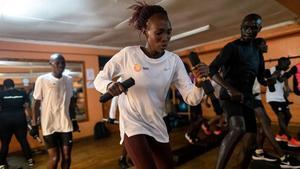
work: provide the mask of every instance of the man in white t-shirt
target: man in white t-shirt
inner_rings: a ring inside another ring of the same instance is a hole
[[[75,112],[70,112],[69,109],[74,104],[72,101],[72,81],[71,77],[63,74],[65,67],[65,58],[60,54],[56,53],[51,55],[49,63],[52,68],[52,72],[39,76],[36,81],[33,95],[34,99],[33,108],[34,106],[33,113],[32,129],[29,133],[33,136],[38,136],[38,127],[36,124],[36,115],[40,110],[41,120],[41,124],[42,132],[47,149],[49,157],[48,165],[48,169],[56,169],[58,165],[59,160],[60,152],[62,152],[62,158],[61,167],[64,169],[69,169],[71,162],[71,153],[73,140],[72,139],[72,131],[79,131],[79,127],[75,118]]]
[[[300,142],[296,140],[296,139],[292,137],[287,128],[288,128],[288,124],[291,118],[292,117],[289,109],[289,105],[284,96],[285,94],[284,87],[285,89],[285,80],[287,80],[287,78],[280,78],[283,77],[285,73],[283,72],[287,71],[290,65],[290,61],[289,58],[283,57],[281,57],[278,61],[278,65],[270,69],[270,74],[277,77],[274,85],[275,91],[270,91],[267,87],[266,98],[267,102],[271,105],[272,109],[275,113],[277,115],[280,129],[279,134],[277,134],[275,138],[278,142],[279,141],[287,142],[289,147],[300,147]]]

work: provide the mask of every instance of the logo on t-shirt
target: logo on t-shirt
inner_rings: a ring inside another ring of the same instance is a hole
[[[139,64],[135,64],[134,67],[134,71],[139,72],[141,71],[142,66]]]

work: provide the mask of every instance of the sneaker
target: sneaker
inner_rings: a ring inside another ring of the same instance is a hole
[[[280,165],[281,168],[286,168],[290,169],[291,168],[296,169],[300,169],[300,163],[295,157],[288,155],[286,155],[284,159],[285,160],[281,160]]]
[[[120,169],[125,169],[129,168],[129,166],[126,160],[126,157],[122,157],[119,159],[119,163]]]
[[[288,142],[288,138],[285,134],[281,135],[277,134],[275,137],[275,140],[278,141]]]
[[[194,138],[190,136],[190,134],[189,133],[185,133],[185,137],[187,141],[191,144],[195,144],[199,142],[199,138],[198,137],[194,137]]]
[[[211,135],[212,132],[211,131],[209,128],[210,127],[206,124],[204,122],[201,126],[202,129],[206,135]]]
[[[265,152],[259,154],[255,152],[254,153],[252,156],[252,159],[255,160],[261,160],[270,162],[274,162],[278,160],[278,159],[272,156]]]
[[[222,132],[221,127],[217,126],[213,133],[215,134],[213,135],[217,135],[217,136],[222,134]]]
[[[9,168],[8,165],[0,165],[0,169],[8,169]]]
[[[34,165],[34,160],[33,159],[29,159],[28,158],[27,163],[29,167],[33,167]]]
[[[300,147],[300,142],[294,138],[291,138],[288,142],[288,146],[291,147]]]
[[[222,130],[215,130],[213,133],[218,136],[219,135],[223,134],[222,133]]]

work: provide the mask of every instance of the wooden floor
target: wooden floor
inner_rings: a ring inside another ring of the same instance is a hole
[[[118,159],[120,154],[121,148],[119,144],[119,135],[116,133],[109,137],[101,140],[96,140],[89,138],[77,141],[74,144],[74,148],[72,154],[72,169],[119,169],[118,163]],[[180,166],[176,167],[176,169],[214,169],[217,156],[218,152],[218,147],[200,156]],[[184,138],[184,130],[182,127],[181,129],[177,129],[170,134],[170,137],[172,149],[176,149],[183,146],[187,144],[186,140]],[[11,166],[11,169],[18,169],[24,162],[23,158],[19,154],[14,154],[9,157],[8,161]],[[34,168],[39,169],[45,169],[48,157],[46,153],[42,153],[34,156],[36,163]],[[234,164],[236,155],[235,153],[229,163],[227,169],[233,169]]]

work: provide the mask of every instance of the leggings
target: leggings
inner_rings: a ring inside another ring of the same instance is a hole
[[[127,151],[127,152],[134,164],[136,169],[174,169],[173,165],[172,156],[170,145],[169,143],[161,143],[157,141],[152,137],[147,135],[141,134],[137,135],[136,135],[129,137],[125,134],[124,143],[125,147]]]
[[[0,129],[1,145],[2,143],[0,154],[0,165],[2,165],[6,164],[6,160],[8,153],[9,149],[9,145],[11,141],[12,135],[14,135],[21,146],[25,157],[27,159],[31,159],[32,157],[31,149],[27,140],[27,132],[26,119],[13,118],[9,118],[3,117],[2,115],[0,116],[1,120]]]

